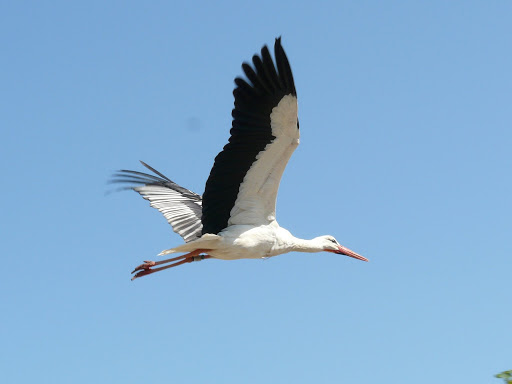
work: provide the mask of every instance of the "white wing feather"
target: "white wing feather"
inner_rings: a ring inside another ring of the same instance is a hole
[[[175,232],[179,234],[186,242],[197,239],[201,232],[201,211],[202,209],[201,200],[192,200],[176,191],[166,187],[157,185],[147,185],[139,187],[132,188],[137,192],[145,199],[150,202],[150,206],[159,210],[164,216]]]
[[[230,225],[248,224],[253,225],[265,225],[275,220],[276,212],[276,199],[281,178],[285,168],[292,154],[299,143],[299,130],[297,126],[297,98],[292,95],[286,95],[272,111],[271,118],[272,135],[276,138],[259,153],[256,160],[247,173],[241,186],[228,223]]]
[[[187,242],[195,240],[201,237],[202,227],[201,216],[202,218],[202,197],[194,192],[180,186],[162,174],[143,162],[140,162],[146,167],[152,171],[158,176],[148,174],[136,171],[122,170],[115,174],[111,182],[131,184],[127,189],[132,189],[139,193],[142,197],[150,202],[150,206],[159,210],[164,216],[175,232],[177,233]]]

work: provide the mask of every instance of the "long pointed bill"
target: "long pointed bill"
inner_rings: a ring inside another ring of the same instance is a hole
[[[345,247],[340,245],[338,251],[335,251],[335,253],[341,254],[360,260],[368,262],[369,260],[366,258],[349,249]]]

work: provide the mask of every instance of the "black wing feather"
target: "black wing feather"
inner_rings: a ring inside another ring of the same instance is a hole
[[[231,210],[235,203],[241,183],[260,151],[264,150],[266,146],[274,140],[270,124],[270,115],[273,109],[285,95],[297,96],[290,66],[278,37],[274,45],[277,71],[266,45],[261,49],[261,57],[255,55],[253,59],[254,69],[247,64],[241,66],[251,84],[240,78],[235,79],[236,88],[233,92],[235,99],[232,114],[233,118],[230,141],[217,156],[206,185],[202,203],[202,234],[208,233],[217,234],[228,226],[228,222]]]

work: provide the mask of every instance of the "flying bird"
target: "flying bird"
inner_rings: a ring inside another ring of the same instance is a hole
[[[246,258],[253,259],[266,258],[290,252],[320,252],[325,251],[348,256],[360,260],[369,261],[364,257],[339,244],[333,236],[328,235],[306,240],[295,237],[287,230],[279,226],[276,220],[276,198],[282,174],[292,154],[299,144],[299,131],[297,95],[289,62],[281,44],[281,39],[277,37],[274,47],[275,66],[267,46],[263,46],[261,54],[252,56],[252,65],[243,62],[242,68],[247,80],[235,77],[233,120],[228,143],[216,157],[202,196],[182,187],[145,163],[140,162],[154,174],[128,170],[119,170],[113,177],[112,182],[131,184],[127,189],[133,189],[163,214],[175,232],[184,239],[185,244],[162,251],[159,255],[186,253],[179,256],[159,261],[146,261],[134,269],[134,279],[186,263],[212,258],[230,260]]]

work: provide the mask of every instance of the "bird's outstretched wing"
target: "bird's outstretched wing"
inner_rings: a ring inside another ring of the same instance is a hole
[[[261,56],[253,55],[253,66],[244,63],[242,67],[248,81],[241,78],[235,78],[233,120],[229,142],[217,156],[206,185],[203,197],[202,233],[217,234],[229,225],[238,224],[263,225],[275,220],[275,206],[277,193],[282,174],[290,157],[299,143],[299,129],[297,115],[297,97],[293,77],[289,63],[278,37],[274,45],[275,65],[266,45],[261,49]]]
[[[150,206],[159,210],[164,216],[175,232],[178,233],[187,243],[201,237],[202,229],[201,217],[202,213],[202,201],[201,196],[191,191],[180,186],[165,176],[148,165],[141,161],[142,164],[158,176],[148,174],[136,171],[126,170],[121,170],[114,174],[111,182],[131,184],[126,189],[132,189],[139,193],[142,197],[150,202]]]

